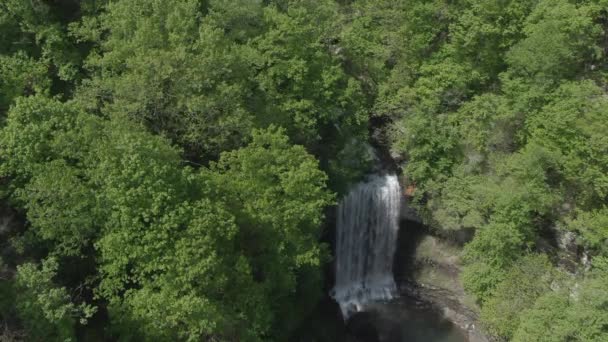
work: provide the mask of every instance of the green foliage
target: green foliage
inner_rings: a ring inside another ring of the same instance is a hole
[[[228,197],[227,202],[237,206],[237,220],[248,222],[253,236],[259,234],[266,237],[261,239],[278,239],[279,243],[273,248],[289,260],[288,264],[298,267],[305,265],[320,265],[320,251],[315,247],[322,217],[321,212],[324,207],[332,203],[333,197],[325,188],[327,177],[318,168],[318,162],[300,146],[290,144],[284,130],[273,127],[264,131],[254,131],[252,141],[247,147],[231,152],[223,153],[219,162],[212,167],[221,175],[218,181],[222,183],[222,189]],[[288,272],[263,272],[270,275],[288,274]],[[262,242],[260,246],[269,246]]]
[[[608,304],[608,259],[605,257],[597,257],[593,262],[593,268],[581,284],[580,292],[575,294],[575,303],[572,310],[572,317],[574,324],[577,329],[574,335],[580,341],[600,341],[608,339],[608,331],[606,328],[608,325],[608,312],[606,308]],[[584,327],[584,329],[578,329],[580,327]]]
[[[5,177],[12,177],[12,188],[22,188],[41,165],[48,161],[62,159],[69,163],[75,163],[78,167],[78,161],[82,161],[91,140],[98,132],[94,118],[82,115],[78,108],[71,104],[64,103],[41,96],[34,96],[26,98],[19,98],[14,107],[9,113],[5,127],[0,134],[0,141],[3,147],[0,151],[0,157],[2,161],[0,165],[0,173]]]
[[[593,7],[586,4],[581,6],[565,0],[553,1],[546,0],[539,2],[527,19],[523,29],[526,37],[517,43],[508,54],[506,59],[510,66],[509,71],[524,77],[529,77],[533,82],[549,84],[563,78],[569,78],[579,72],[586,62],[592,62],[602,57],[602,50],[596,43],[602,33],[602,28],[594,22]]]
[[[87,66],[94,77],[80,88],[78,99],[84,106],[111,115],[122,115],[144,124],[154,132],[165,134],[184,148],[194,158],[215,159],[222,152],[243,146],[254,127],[266,127],[272,123],[285,127],[295,142],[311,145],[337,131],[360,134],[365,124],[366,112],[362,109],[364,97],[358,83],[341,69],[339,61],[330,54],[324,44],[336,8],[330,0],[311,7],[303,3],[292,3],[285,12],[273,6],[264,7],[262,2],[239,2],[211,1],[208,6],[201,6],[199,1],[174,2],[140,0],[111,2],[98,23],[93,21],[74,30],[82,39],[90,39],[99,46],[98,51],[88,57]]]
[[[98,231],[99,210],[93,196],[94,187],[88,184],[83,169],[88,150],[99,133],[99,122],[92,117],[87,117],[74,106],[39,96],[20,98],[9,113],[6,126],[0,134],[0,139],[2,143],[0,171],[3,176],[13,178],[10,187],[13,201],[27,209],[27,217],[33,228],[32,232],[43,240],[52,242],[50,249],[62,255],[78,256],[83,248],[90,247],[92,239]]]
[[[360,180],[371,170],[375,157],[373,148],[366,142],[353,138],[341,145],[341,149],[335,151],[331,151],[333,154],[326,167],[329,178],[329,187],[340,194],[348,192],[349,186]]]
[[[328,177],[318,169],[318,162],[300,146],[290,144],[284,130],[272,127],[267,130],[254,130],[252,142],[246,147],[235,151],[223,153],[219,162],[212,167],[214,181],[221,194],[215,194],[215,198],[223,198],[234,213],[240,229],[238,238],[251,265],[254,276],[262,286],[270,303],[280,313],[282,330],[290,330],[294,320],[300,319],[299,314],[312,310],[311,302],[303,303],[295,311],[292,303],[299,299],[294,294],[298,284],[305,293],[314,292],[314,298],[320,294],[314,289],[320,289],[320,267],[326,259],[326,246],[318,244],[323,208],[331,204],[335,197],[324,187]]]
[[[506,276],[504,268],[498,267],[485,262],[481,261],[469,262],[463,270],[461,277],[465,290],[474,295],[478,302],[482,303],[490,298],[493,294],[497,285],[504,280]]]
[[[608,315],[606,308],[608,289],[607,282],[608,272],[608,264],[606,258],[600,256],[594,260],[593,268],[580,283],[573,287],[570,294],[564,292],[548,293],[539,298],[532,309],[524,311],[520,319],[521,323],[514,336],[513,341],[596,341],[604,341],[608,336],[606,325],[608,321]]]
[[[24,190],[16,195],[25,202],[24,206],[28,211],[28,219],[38,234],[42,239],[52,241],[56,253],[63,255],[77,256],[82,253],[81,249],[90,247],[94,236],[98,233],[98,223],[101,218],[98,214],[92,191],[82,179],[79,171],[69,166],[62,160],[56,160],[42,165],[36,170],[36,174],[26,186]]]
[[[294,2],[285,13],[273,7],[266,8],[264,12],[265,25],[269,28],[265,33],[251,42],[259,54],[254,66],[258,71],[256,78],[267,102],[264,116],[260,118],[263,122],[277,124],[285,127],[296,142],[310,144],[321,138],[322,129],[328,125],[337,125],[339,130],[350,130],[349,127],[361,127],[365,123],[366,113],[362,108],[364,98],[359,84],[352,78],[348,77],[340,67],[339,61],[331,56],[324,45],[324,40],[331,38],[331,18],[336,15],[336,9],[330,1],[321,1],[319,5],[312,8],[303,2]]]
[[[552,274],[553,268],[547,257],[543,255],[529,255],[518,260],[517,263],[510,268],[505,275],[505,280],[500,283],[496,288],[492,297],[484,303],[481,313],[481,320],[489,327],[491,332],[495,335],[510,339],[520,324],[520,316],[521,312],[533,306],[537,298],[550,290],[550,286],[553,279]]]
[[[487,226],[480,230],[474,241],[467,246],[466,253],[466,259],[472,261],[483,260],[492,265],[501,268],[509,266],[520,254],[525,245],[523,236],[514,224],[499,223],[495,223]]]
[[[575,203],[587,207],[605,199],[608,194],[608,159],[604,153],[608,148],[608,139],[604,133],[608,128],[607,120],[608,116],[608,100],[603,92],[597,85],[590,81],[565,83],[550,97],[552,101],[548,104],[538,113],[530,117],[527,124],[533,142],[544,146],[556,154],[559,162],[559,170]]]
[[[15,287],[17,291],[16,305],[18,314],[22,320],[30,341],[75,341],[75,324],[86,324],[88,319],[96,312],[96,308],[83,303],[78,305],[72,302],[69,292],[66,288],[56,286],[53,281],[57,271],[58,265],[57,260],[51,258],[43,261],[40,268],[34,264],[26,264],[19,266],[15,282]]]
[[[551,213],[556,197],[546,183],[547,172],[553,165],[553,156],[544,149],[531,145],[519,153],[513,155],[499,163],[495,162],[497,177],[485,184],[472,187],[476,190],[474,194],[479,202],[473,202],[473,210],[484,210],[487,222],[479,226],[474,240],[465,247],[465,260],[469,265],[465,268],[463,279],[465,287],[470,291],[482,302],[493,296],[495,288],[506,276],[505,271],[520,258],[522,251],[533,247],[537,229],[535,221]]]
[[[102,120],[84,113],[75,106],[36,96],[20,99],[10,112],[2,135],[2,172],[12,178],[13,199],[26,209],[32,232],[47,243],[50,251],[59,257],[87,255],[95,248],[101,282],[96,292],[108,301],[114,333],[126,339],[167,340],[197,340],[210,336],[231,340],[253,340],[270,333],[278,317],[283,317],[281,327],[286,333],[314,305],[320,284],[320,266],[325,259],[326,247],[318,244],[323,209],[334,200],[326,188],[327,176],[318,169],[318,162],[301,146],[292,145],[282,129],[255,131],[250,146],[223,155],[211,170],[195,171],[181,165],[180,150],[170,145],[167,139],[147,133],[139,126],[119,118]],[[50,325],[36,329],[45,334],[71,334],[72,323],[66,309],[49,317]],[[297,292],[310,296],[295,313],[290,303],[296,303]],[[54,260],[44,274],[47,287],[58,265]],[[53,305],[58,306],[65,296],[53,289]],[[32,313],[23,313],[22,320],[36,321]]]
[[[475,238],[465,247],[463,279],[464,287],[482,303],[482,319],[494,334],[522,341],[595,340],[602,333],[580,328],[584,323],[549,310],[551,302],[560,308],[569,303],[567,296],[550,294],[548,281],[540,281],[551,267],[546,260],[521,256],[533,250],[541,232],[566,228],[576,232],[580,240],[593,256],[605,254],[606,160],[606,112],[605,43],[606,20],[605,1],[469,1],[455,3],[436,1],[411,1],[404,12],[404,2],[396,2],[392,8],[382,1],[364,1],[348,7],[344,46],[363,57],[352,57],[358,68],[371,73],[370,78],[378,82],[375,113],[390,121],[387,131],[392,152],[405,160],[402,165],[409,182],[416,186],[416,202],[428,223],[436,228],[454,230],[474,228]],[[538,296],[538,314],[556,318],[561,326],[548,333],[549,323],[529,314]],[[562,287],[568,287],[560,280],[554,280]],[[529,327],[519,329],[521,321]]]
[[[398,53],[403,41],[397,29],[393,30],[386,30],[386,27],[402,25],[402,17],[408,15],[407,7],[403,1],[396,2],[392,1],[355,1],[346,17],[347,22],[341,33],[340,47],[346,51],[339,51],[346,54],[349,61],[366,73],[366,76],[382,79],[386,77],[389,71],[386,64]]]
[[[80,77],[80,66],[82,58],[80,47],[68,36],[66,24],[79,12],[81,4],[63,4],[63,8],[59,5],[40,0],[27,1],[13,0],[4,0],[0,5],[0,54],[12,54],[19,51],[37,60],[40,65],[46,66],[44,73],[63,81],[73,81]],[[91,1],[87,0],[82,2],[83,10]]]
[[[475,97],[461,107],[455,115],[458,123],[462,139],[460,143],[467,156],[466,164],[471,168],[471,172],[481,172],[487,165],[491,154],[513,152],[517,145],[516,131],[524,124],[512,108],[508,98],[494,94],[483,94]]]
[[[137,227],[117,229],[104,236],[98,243],[103,262],[101,270],[104,277],[100,291],[110,302],[110,315],[122,339],[159,341],[185,340],[197,341],[207,336],[227,340],[252,339],[268,331],[268,303],[254,284],[247,260],[240,255],[234,238],[238,230],[233,217],[218,205],[205,199],[191,204],[185,203],[178,206],[147,226],[144,235]],[[130,283],[138,284],[136,288],[131,288]]]
[[[29,263],[21,265],[16,278],[0,272],[2,295],[0,316],[17,315],[33,341],[74,339],[78,319],[93,315],[92,301],[101,301],[109,319],[103,338],[138,341],[289,340],[302,318],[311,313],[322,290],[322,267],[328,260],[327,246],[319,243],[324,210],[336,200],[328,188],[342,192],[369,171],[374,158],[369,150],[368,131],[400,164],[408,184],[416,187],[414,202],[433,229],[475,229],[475,237],[465,248],[462,281],[482,306],[481,318],[492,333],[518,341],[605,341],[606,337],[606,267],[608,174],[606,38],[608,16],[606,0],[483,0],[234,1],[88,0],[42,1],[0,0],[0,178],[3,193],[28,223],[11,238],[19,254],[10,264],[43,259],[41,268]],[[535,246],[556,229],[571,229],[594,262],[591,272],[580,270],[569,281],[560,275]],[[72,299],[77,288],[87,295]]]
[[[142,336],[149,340],[198,340],[206,335],[231,340],[251,339],[267,334],[275,318],[273,314],[285,307],[293,308],[288,304],[296,289],[297,274],[315,276],[323,259],[323,249],[317,242],[322,210],[333,197],[323,188],[327,177],[318,170],[316,161],[300,146],[291,146],[282,130],[255,131],[251,144],[242,149],[223,154],[219,163],[197,176],[186,170],[180,173],[177,152],[155,144],[163,141],[142,133],[132,133],[115,128],[116,136],[109,139],[105,148],[95,154],[100,158],[98,182],[107,182],[104,201],[113,209],[104,235],[96,244],[102,255],[102,275],[101,293],[111,302],[111,313],[122,337],[135,325],[138,329],[133,337]],[[191,199],[202,195],[212,197],[215,202]],[[137,291],[127,286],[133,282],[139,285]],[[287,318],[283,316],[281,327],[286,328]],[[126,194],[118,190],[126,187],[131,190]],[[125,155],[114,149],[131,151]],[[157,324],[162,317],[165,323]],[[314,289],[320,285],[313,282]]]
[[[215,155],[219,150],[237,147],[248,134],[252,124],[252,116],[244,107],[244,99],[250,91],[248,79],[251,75],[247,63],[249,51],[235,46],[223,36],[222,31],[213,25],[213,21],[203,20],[198,1],[175,2],[138,0],[134,1],[119,1],[108,4],[105,14],[98,21],[74,31],[84,39],[98,38],[99,50],[88,57],[87,66],[94,76],[80,91],[79,100],[89,108],[98,110],[100,106],[107,115],[122,115],[148,125],[152,131],[166,133],[173,139],[199,153]]]
[[[478,177],[467,173],[466,166],[455,170],[454,176],[446,180],[441,191],[441,195],[435,198],[429,200],[428,207],[432,214],[433,226],[437,226],[447,230],[457,230],[465,228],[475,228],[482,227],[487,221],[491,208],[491,200],[494,196],[493,191],[489,191],[485,188],[482,180]]]
[[[453,36],[452,44],[455,54],[462,60],[472,60],[476,62],[475,68],[488,77],[494,77],[506,68],[504,58],[507,51],[522,38],[524,25],[527,17],[539,1],[519,0],[510,0],[506,1],[496,0],[489,1],[469,0],[464,2],[465,6],[458,14],[450,29]]]
[[[0,113],[4,113],[13,102],[16,97],[25,95],[36,94],[48,94],[50,86],[50,81],[47,76],[45,65],[28,57],[22,53],[18,53],[12,56],[8,56],[0,55]]]
[[[459,154],[456,140],[454,135],[455,131],[449,125],[445,125],[446,120],[450,120],[444,115],[433,117],[427,113],[420,113],[398,121],[390,133],[394,138],[392,146],[394,153],[407,153],[408,162],[404,170],[407,175],[417,184],[421,191],[432,191],[435,186],[435,177],[437,182],[444,181]]]
[[[577,212],[575,218],[568,220],[568,228],[573,230],[579,233],[585,244],[589,248],[597,251],[604,255],[608,252],[607,248],[608,236],[608,208],[602,206],[602,208],[588,212],[581,211]]]
[[[540,297],[534,304],[534,307],[529,310],[524,311],[519,318],[520,324],[514,335],[512,340],[516,342],[532,341],[547,342],[555,342],[567,340],[572,340],[572,330],[575,326],[568,321],[568,311],[570,304],[566,294],[550,292]]]

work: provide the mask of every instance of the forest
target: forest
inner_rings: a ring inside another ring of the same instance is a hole
[[[0,0],[0,231],[0,341],[296,341],[295,332],[324,295],[324,268],[332,259],[330,246],[321,238],[327,231],[327,211],[372,168],[371,142],[386,149],[399,166],[403,185],[413,188],[412,203],[431,230],[445,236],[466,230],[475,235],[464,247],[462,284],[479,306],[482,326],[499,341],[608,341],[608,0]],[[576,267],[568,267],[542,242],[553,236],[568,236],[582,248]]]

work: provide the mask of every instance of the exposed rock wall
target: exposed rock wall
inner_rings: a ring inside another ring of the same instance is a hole
[[[460,281],[462,247],[457,243],[431,235],[427,228],[419,222],[406,220],[402,224],[399,245],[394,270],[401,294],[411,297],[414,303],[429,310],[434,310],[444,319],[459,327],[470,342],[481,342],[492,341],[491,337],[484,333],[478,319],[478,308],[474,301],[467,296]]]

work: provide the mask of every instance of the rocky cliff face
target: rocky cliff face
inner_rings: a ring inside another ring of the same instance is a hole
[[[412,264],[411,281],[404,284],[404,291],[411,293],[416,297],[427,303],[441,313],[442,317],[460,328],[464,333],[469,342],[482,342],[491,341],[490,337],[485,334],[478,320],[478,308],[473,299],[466,294],[460,281],[461,263],[460,257],[462,248],[458,245],[431,235],[425,235],[420,239],[413,256]]]
[[[394,267],[394,272],[402,294],[407,297],[412,298],[410,302],[417,306],[434,312],[439,319],[448,321],[459,328],[464,336],[464,340],[472,342],[480,342],[493,341],[490,337],[484,333],[478,319],[478,308],[474,301],[467,296],[460,281],[462,247],[461,243],[431,235],[428,229],[421,223],[417,216],[411,216],[407,213],[403,222],[400,233],[398,250]],[[417,220],[409,220],[410,216]]]

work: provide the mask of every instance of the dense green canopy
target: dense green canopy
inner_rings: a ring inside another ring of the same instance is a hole
[[[23,220],[23,227],[0,229],[0,319],[7,328],[0,339],[37,341],[98,340],[143,341],[228,341],[289,340],[323,293],[323,267],[330,261],[329,248],[322,241],[325,212],[350,185],[371,170],[370,141],[389,153],[403,172],[404,185],[415,189],[413,202],[430,228],[445,236],[460,230],[473,230],[476,236],[464,247],[463,287],[478,301],[486,330],[502,339],[518,341],[607,341],[608,337],[608,0],[69,0],[0,0],[0,197]],[[567,270],[560,266],[562,251],[542,247],[564,235],[573,236],[586,263]]]

